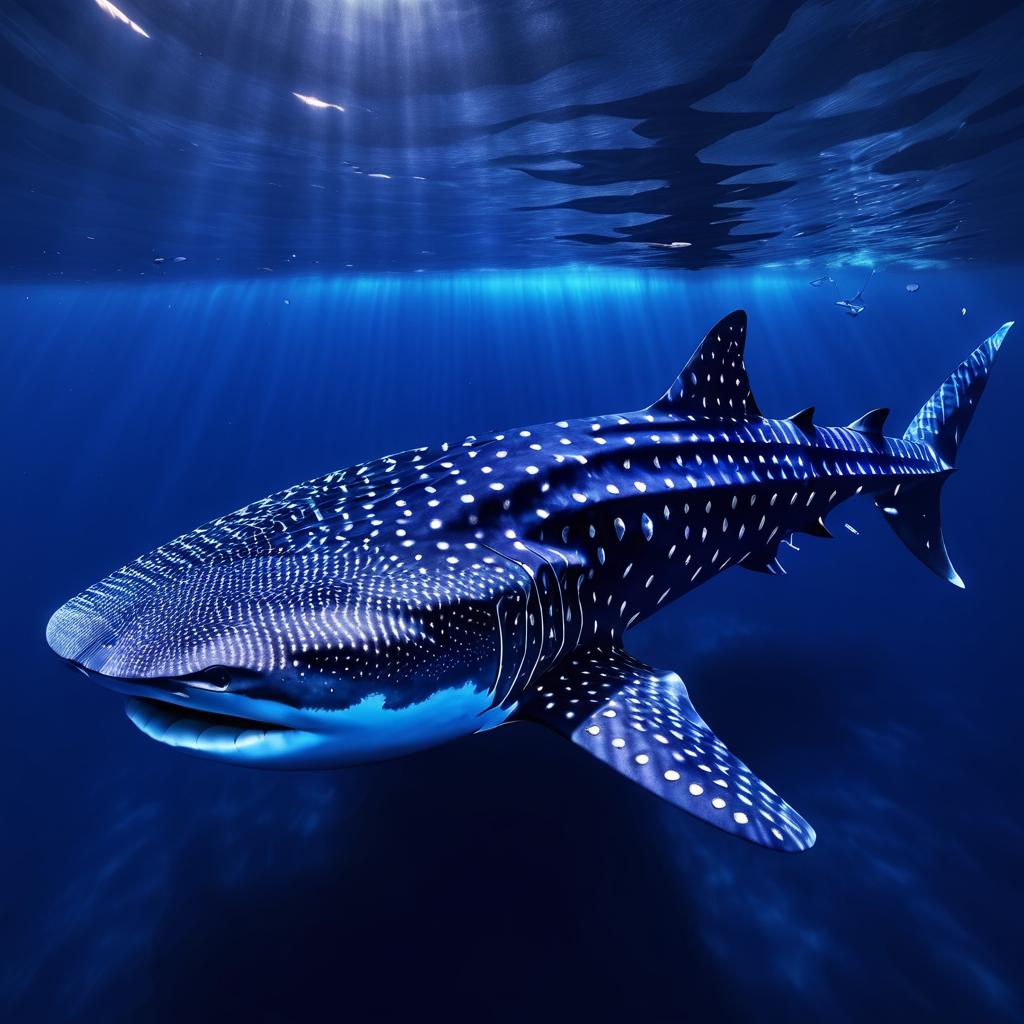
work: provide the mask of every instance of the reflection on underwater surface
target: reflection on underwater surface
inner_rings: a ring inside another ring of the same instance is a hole
[[[715,266],[899,260],[921,266],[1016,261],[1019,251],[1024,70],[1010,42],[1024,35],[1024,7],[1010,0],[827,3],[816,0],[724,0],[718,3],[599,0],[373,0],[240,0],[226,5],[194,0],[136,0],[123,4],[145,37],[85,0],[5,0],[0,18],[0,131],[5,141],[0,197],[6,207],[0,273],[6,279],[122,280],[355,271],[536,267],[582,263],[694,269]]]
[[[763,410],[780,415],[814,402],[823,422],[847,422],[874,405],[893,405],[892,422],[907,422],[944,372],[1018,309],[1017,271],[922,272],[877,274],[860,317],[846,318],[808,273],[712,272],[697,280],[641,273],[467,275],[73,288],[33,284],[0,289],[8,342],[0,351],[3,435],[18,441],[5,455],[7,572],[18,584],[5,603],[7,667],[4,878],[0,1007],[5,1019],[162,1020],[224,1016],[271,1020],[327,1012],[379,1018],[439,1010],[506,1020],[532,1015],[725,1019],[1015,1019],[1021,1010],[1015,935],[1019,913],[1016,729],[1023,709],[1015,678],[1016,510],[1021,498],[1013,397],[1023,358],[1012,334],[944,500],[946,539],[969,588],[958,594],[911,559],[867,502],[843,509],[856,531],[784,552],[786,578],[734,573],[667,609],[636,633],[634,654],[679,670],[722,737],[815,823],[819,845],[799,858],[778,858],[700,826],[539,729],[505,728],[409,759],[332,774],[280,776],[190,760],[146,741],[103,695],[55,662],[42,641],[46,617],[64,597],[171,535],[279,487],[387,451],[485,429],[639,406],[659,395],[714,318],[737,305],[750,311],[749,370]]]

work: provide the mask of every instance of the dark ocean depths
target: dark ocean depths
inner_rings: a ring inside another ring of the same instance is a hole
[[[774,854],[713,830],[651,796],[559,738],[527,725],[496,730],[405,760],[330,773],[276,774],[197,760],[154,744],[130,726],[116,698],[59,664],[42,639],[47,615],[69,595],[173,535],[290,483],[379,454],[492,428],[639,407],[658,397],[714,318],[741,304],[751,313],[748,367],[762,409],[783,415],[813,401],[821,423],[844,423],[883,402],[901,427],[957,361],[1020,306],[1019,274],[946,272],[915,275],[878,276],[869,310],[851,320],[799,274],[514,274],[75,287],[9,286],[0,290],[6,341],[0,354],[6,495],[5,706],[0,987],[8,1020],[131,1020],[444,1018],[725,1020],[1012,1019],[1020,1013],[1021,824],[1019,618],[1021,468],[1017,436],[1024,347],[1011,331],[945,497],[946,540],[969,589],[958,592],[914,561],[866,499],[833,516],[834,542],[805,538],[783,551],[785,578],[730,571],[636,629],[633,652],[683,674],[699,709],[727,742],[817,827],[818,844],[804,855]]]
[[[195,759],[150,742],[126,720],[118,700],[60,663],[43,640],[47,616],[68,597],[162,541],[291,483],[382,454],[496,428],[643,407],[663,392],[709,326],[737,306],[751,314],[747,364],[760,408],[781,416],[813,403],[820,423],[842,424],[886,404],[898,434],[953,366],[1004,321],[1023,318],[1023,6],[1000,2],[724,0],[718,3],[590,0],[118,0],[0,0],[0,465],[2,469],[4,741],[0,750],[0,1020],[113,1022],[246,1020],[995,1021],[1023,1019],[1020,613],[1024,325],[1011,331],[943,501],[947,543],[968,590],[953,589],[915,562],[867,501],[849,503],[830,520],[837,539],[783,547],[784,578],[729,571],[631,633],[631,653],[683,676],[698,708],[725,741],[817,828],[818,843],[803,855],[778,855],[705,827],[539,727],[506,727],[407,759],[331,773],[262,773]],[[856,319],[834,304],[855,294],[873,267]]]

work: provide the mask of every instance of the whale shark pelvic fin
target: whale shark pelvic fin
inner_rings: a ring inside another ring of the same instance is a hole
[[[822,517],[817,517],[796,531],[814,537],[825,539],[833,539],[834,536],[825,524]]]
[[[735,563],[741,567],[756,572],[773,575],[786,574],[778,557],[778,543],[766,550],[755,551],[746,557],[739,560]]]
[[[1002,326],[971,353],[943,383],[921,409],[903,435],[904,440],[929,446],[948,468],[943,472],[915,480],[908,480],[877,496],[875,503],[896,533],[921,561],[940,576],[962,589],[965,585],[949,559],[941,529],[940,492],[955,463],[961,441],[973,417],[996,356],[1012,322]]]
[[[816,836],[810,825],[724,746],[694,709],[681,678],[674,673],[652,669],[617,648],[581,651],[540,678],[532,695],[522,704],[515,717],[548,726],[635,782],[709,824],[768,848],[793,852],[810,848]]]
[[[649,408],[676,415],[711,415],[751,419],[760,417],[761,413],[752,394],[744,360],[744,353],[747,330],[747,317],[745,311],[737,310],[725,317],[709,331],[668,391]]]

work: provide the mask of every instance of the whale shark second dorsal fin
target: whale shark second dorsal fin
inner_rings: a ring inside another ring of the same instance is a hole
[[[752,394],[744,361],[744,352],[747,330],[747,317],[745,311],[737,310],[725,317],[709,331],[668,391],[650,407],[665,412],[680,415],[711,415],[753,419],[762,415]]]
[[[865,435],[879,437],[883,434],[884,425],[890,410],[886,408],[877,408],[868,411],[862,416],[848,425],[848,429],[853,430]]]
[[[813,440],[815,435],[815,431],[813,419],[815,412],[815,406],[809,406],[789,416],[788,419],[807,439]]]

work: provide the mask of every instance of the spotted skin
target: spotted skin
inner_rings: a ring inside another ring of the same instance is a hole
[[[731,566],[779,573],[778,547],[798,531],[828,537],[825,519],[836,506],[862,491],[875,497],[898,531],[917,537],[916,511],[909,526],[899,519],[909,497],[947,476],[965,421],[954,409],[961,390],[974,404],[1002,336],[927,405],[903,438],[883,436],[884,411],[876,410],[847,427],[817,427],[810,410],[781,421],[761,415],[743,365],[747,317],[736,311],[712,329],[664,396],[645,410],[536,425],[393,455],[294,486],[183,535],[107,577],[58,609],[46,633],[53,650],[91,677],[126,695],[131,721],[154,739],[206,756],[261,766],[325,767],[402,754],[511,720],[542,721],[659,795],[730,832],[770,847],[802,850],[814,840],[811,828],[721,745],[693,709],[679,676],[646,668],[623,653],[623,635],[634,625]],[[950,423],[956,440],[935,436]]]
[[[808,849],[816,836],[810,825],[727,749],[694,709],[682,680],[673,672],[657,672],[621,651],[594,649],[573,655],[561,669],[548,674],[529,712],[536,720],[555,729],[611,767],[697,817],[721,829],[769,847],[792,851]]]

